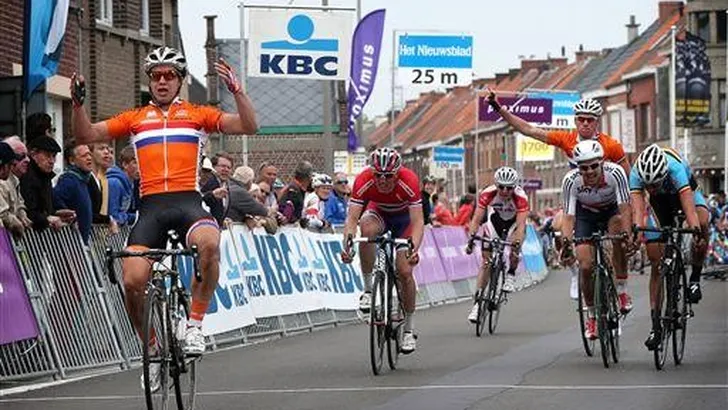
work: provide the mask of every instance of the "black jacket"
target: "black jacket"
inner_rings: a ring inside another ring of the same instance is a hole
[[[110,222],[110,218],[108,215],[104,215],[100,213],[102,205],[103,199],[102,191],[98,184],[97,180],[92,175],[88,181],[87,186],[88,188],[92,206],[92,222],[95,224],[107,224]]]
[[[284,189],[279,199],[279,211],[286,219],[286,223],[294,223],[300,220],[302,216],[305,196],[306,193],[298,182],[295,180],[289,184]]]
[[[26,205],[28,218],[33,222],[33,228],[40,230],[44,229],[49,226],[47,217],[54,214],[52,187],[52,183],[55,173],[47,173],[41,170],[33,159],[31,159],[27,173],[20,178],[20,191]]]
[[[211,215],[215,218],[219,225],[222,226],[225,212],[225,208],[222,200],[215,197],[212,192],[214,190],[221,187],[220,182],[217,177],[211,177],[201,189],[203,196],[203,200],[210,210]]]
[[[426,191],[422,190],[422,207],[424,218],[424,224],[430,224],[431,222],[430,213],[431,215],[431,198],[430,194]]]
[[[231,179],[228,185],[229,189],[229,203],[227,213],[225,216],[235,222],[243,222],[245,215],[258,216],[267,216],[268,212],[265,206],[256,201],[243,185],[236,181]]]

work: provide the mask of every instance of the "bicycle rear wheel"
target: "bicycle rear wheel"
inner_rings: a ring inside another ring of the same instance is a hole
[[[673,297],[675,310],[673,312],[674,322],[674,329],[672,333],[672,342],[673,358],[676,365],[680,365],[683,361],[688,321],[690,313],[690,305],[688,299],[689,294],[686,273],[682,264],[679,264],[674,274],[673,291]]]
[[[595,347],[595,341],[586,338],[585,334],[587,317],[588,317],[587,310],[583,296],[582,289],[581,276],[579,273],[578,288],[578,292],[579,294],[577,310],[579,315],[581,337],[583,345],[586,355],[590,357],[593,356]]]
[[[490,277],[490,281],[488,289],[488,311],[489,313],[488,328],[490,334],[494,333],[498,324],[500,314],[502,297],[502,289],[503,275],[501,274],[502,263],[494,264]]]
[[[667,266],[663,266],[660,268],[662,280],[661,299],[661,313],[660,318],[662,329],[662,336],[660,344],[653,352],[654,363],[657,370],[662,370],[665,363],[672,331],[672,322],[670,319],[673,310],[671,304],[671,299],[668,295],[672,284],[671,275]]]
[[[196,395],[197,369],[198,357],[187,357],[184,352],[181,345],[180,340],[184,333],[190,310],[189,299],[180,295],[172,299],[177,308],[168,311],[169,315],[168,322],[170,324],[169,329],[170,351],[174,360],[172,361],[171,372],[172,379],[174,383],[176,400],[178,410],[194,410]]]
[[[146,404],[148,410],[168,409],[169,403],[170,380],[169,375],[169,349],[168,326],[166,314],[166,303],[163,289],[152,284],[148,285],[144,308],[143,335],[143,380]],[[157,394],[151,390],[150,367],[159,367],[159,379],[160,387]]]
[[[399,356],[403,330],[404,312],[400,299],[400,294],[398,290],[395,299],[394,290],[397,289],[394,277],[390,277],[387,288],[387,300],[389,316],[388,324],[386,327],[387,339],[387,353],[388,363],[391,370],[396,370]]]
[[[370,362],[374,375],[380,374],[383,363],[383,357],[387,335],[386,332],[387,319],[385,315],[385,284],[384,282],[385,276],[384,272],[378,271],[374,273],[374,279],[372,289],[370,313]]]

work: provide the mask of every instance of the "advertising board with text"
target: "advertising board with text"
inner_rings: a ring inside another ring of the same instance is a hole
[[[396,63],[399,83],[403,85],[441,87],[466,86],[470,84],[472,80],[473,48],[473,36],[463,33],[409,32],[397,32],[395,36]]]

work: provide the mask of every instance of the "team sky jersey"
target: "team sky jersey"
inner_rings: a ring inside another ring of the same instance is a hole
[[[123,112],[106,121],[109,135],[114,138],[132,137],[130,141],[135,148],[140,176],[140,196],[169,192],[198,191],[198,168],[200,161],[201,150],[205,143],[208,133],[219,131],[222,112],[212,107],[195,105],[177,98],[170,106],[169,111],[165,112],[152,103],[146,106]]]
[[[499,195],[496,185],[491,185],[482,190],[478,198],[478,207],[484,209],[491,208],[492,212],[497,213],[502,220],[510,220],[516,217],[516,213],[529,212],[529,205],[528,198],[525,192],[520,186],[516,186],[511,196],[505,197]]]
[[[658,187],[654,191],[650,191],[651,194],[676,194],[688,189],[697,190],[697,183],[693,177],[691,169],[687,161],[683,160],[677,152],[669,148],[661,148],[666,155],[668,167],[668,175]],[[630,190],[633,192],[641,192],[645,190],[646,185],[635,168],[631,169],[629,180]]]
[[[576,130],[567,131],[557,130],[547,132],[547,144],[555,146],[561,149],[567,156],[571,165],[575,167],[572,157],[574,147],[583,140],[578,134]],[[623,147],[617,140],[606,134],[599,133],[597,140],[603,148],[604,152],[604,159],[617,164],[625,158],[625,153]]]
[[[629,195],[627,179],[625,172],[620,165],[605,161],[603,164],[603,170],[602,179],[598,185],[594,187],[585,186],[580,170],[576,169],[572,170],[565,175],[562,185],[562,195],[564,203],[564,212],[568,215],[575,215],[577,202],[583,207],[591,211],[598,212],[605,210],[615,205],[620,205],[629,201]]]
[[[384,193],[379,192],[376,187],[374,171],[370,168],[363,170],[355,179],[352,191],[350,202],[357,205],[364,206],[369,202],[375,203],[379,211],[388,214],[395,214],[407,212],[410,208],[422,206],[422,195],[419,187],[420,183],[416,174],[408,168],[403,167],[397,172],[395,186],[392,192]]]

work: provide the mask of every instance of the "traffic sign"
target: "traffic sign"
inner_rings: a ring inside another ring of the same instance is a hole
[[[452,34],[427,32],[414,33],[410,32],[397,33],[395,46],[399,80],[401,84],[416,86],[438,86],[449,87],[470,85],[472,78],[473,42],[473,37],[464,33],[456,33]]]
[[[463,147],[451,146],[436,146],[433,150],[433,161],[437,167],[448,169],[458,169],[463,167],[464,163],[464,154],[465,150]]]

